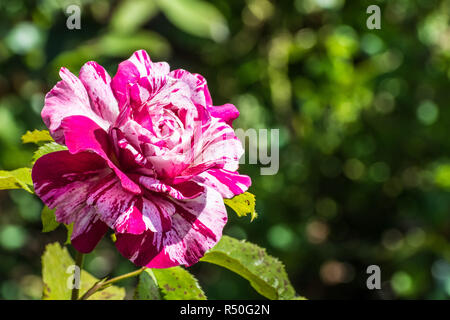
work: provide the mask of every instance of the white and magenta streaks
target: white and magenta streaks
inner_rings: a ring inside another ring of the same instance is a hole
[[[86,62],[77,77],[63,67],[60,72],[61,80],[46,96],[42,117],[55,141],[67,146],[68,150],[51,153],[40,158],[33,167],[32,176],[36,193],[51,208],[55,208],[57,221],[68,224],[74,223],[72,242],[76,249],[84,253],[91,252],[110,228],[116,233],[118,251],[137,265],[155,268],[165,268],[182,264],[188,266],[197,262],[221,237],[227,218],[223,200],[245,192],[251,184],[250,178],[238,173],[238,161],[244,151],[231,126],[240,113],[233,105],[213,106],[205,78],[184,70],[172,70],[166,62],[153,63],[145,51],[140,50],[119,65],[116,75],[111,79],[106,70],[95,62]]]

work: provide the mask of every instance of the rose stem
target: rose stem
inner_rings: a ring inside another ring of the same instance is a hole
[[[146,268],[147,267],[143,267],[139,269],[116,277],[106,281],[105,280],[101,280],[94,284],[80,299],[81,300],[85,300],[88,298],[96,292],[100,290],[102,290],[116,282],[129,278],[136,276],[142,273]]]

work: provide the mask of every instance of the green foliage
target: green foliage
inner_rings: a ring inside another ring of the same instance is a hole
[[[450,163],[440,163],[433,168],[432,172],[432,176],[434,184],[444,189],[450,189]]]
[[[67,230],[67,235],[65,243],[65,245],[70,245],[71,243],[71,237],[73,230],[73,223],[72,223],[68,225],[65,224],[65,226]]]
[[[58,243],[53,243],[47,245],[44,253],[42,257],[42,275],[44,284],[43,299],[46,300],[69,300],[71,296],[71,290],[68,285],[70,282],[70,276],[74,273],[68,272],[68,267],[75,264],[66,247],[62,248]],[[125,289],[115,286],[110,286],[103,290],[95,293],[88,299],[97,300],[122,300],[125,296]],[[80,290],[80,297],[99,280],[84,270],[81,271]]]
[[[37,151],[34,153],[32,161],[33,164],[41,157],[47,154],[58,151],[67,150],[67,147],[66,147],[55,142],[49,142],[51,143],[47,143],[39,147]]]
[[[55,210],[51,209],[46,206],[45,205],[41,212],[42,232],[50,232],[55,230],[55,229],[61,224],[56,221]],[[67,231],[67,233],[66,240],[64,244],[66,245],[70,245],[71,243],[71,235],[73,231],[73,223],[69,224],[70,225],[64,224],[64,225]]]
[[[23,189],[29,192],[29,193],[33,193],[32,189],[33,185],[31,177],[31,168],[21,168],[11,171],[6,171],[0,170],[0,190],[13,189]]]
[[[110,25],[113,32],[120,33],[129,34],[135,31],[143,24],[152,18],[159,11],[155,3],[156,2],[145,0],[128,0],[120,2],[111,19]]]
[[[59,225],[59,224],[56,220],[55,214],[55,210],[50,209],[46,206],[43,207],[41,214],[42,228],[42,232],[49,232],[55,230]]]
[[[81,45],[77,48],[73,50],[64,52],[57,56],[52,63],[54,71],[58,70],[60,66],[65,66],[71,70],[79,70],[86,61],[99,59],[101,57],[119,57],[125,59],[129,57],[131,52],[142,49],[152,52],[153,57],[165,57],[169,55],[171,51],[171,47],[165,38],[154,32],[146,30],[141,30],[133,33],[133,36],[123,33],[108,33],[92,40],[85,44]],[[56,78],[56,71],[54,75]]]
[[[139,282],[135,294],[135,298],[141,300],[206,300],[206,297],[203,291],[200,287],[197,280],[186,270],[181,267],[171,267],[173,268],[161,269],[147,269],[142,272],[139,278]]]
[[[160,300],[162,299],[159,286],[155,277],[151,269],[145,269],[139,276],[138,283],[135,290],[134,299],[139,300]]]
[[[171,0],[173,1],[158,0],[157,3],[159,7],[169,20],[180,29],[196,36],[210,38],[216,41],[222,41],[226,39],[228,35],[228,27],[225,19],[221,13],[217,8],[205,1],[195,0]]]
[[[224,203],[234,210],[239,217],[244,217],[250,214],[252,222],[258,216],[255,210],[255,201],[256,203],[255,197],[252,193],[246,192],[236,196],[231,199],[224,199]]]
[[[21,138],[23,143],[31,143],[38,144],[44,142],[49,142],[53,141],[53,139],[48,131],[49,130],[35,130],[31,131],[27,131]]]
[[[224,235],[217,245],[206,253],[201,261],[212,263],[226,268],[238,274],[249,281],[251,285],[257,292],[266,297],[273,300],[277,299],[284,300],[294,299],[296,295],[295,291],[290,282],[287,275],[283,264],[277,259],[267,254],[264,249],[245,241],[240,241]]]
[[[165,38],[154,32],[150,31],[136,31],[131,38],[128,34],[116,33],[106,34],[98,40],[98,48],[94,49],[98,53],[100,49],[103,55],[111,57],[119,57],[128,58],[131,52],[142,49],[152,52],[155,56],[166,56],[171,52],[170,46]]]
[[[186,270],[181,267],[174,267],[166,269],[152,269],[161,292],[162,296],[165,300],[175,300],[179,299],[188,300],[205,300],[206,298],[196,279]]]

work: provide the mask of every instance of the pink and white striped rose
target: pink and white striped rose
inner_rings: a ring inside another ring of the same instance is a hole
[[[250,178],[237,172],[239,159],[244,151],[231,126],[240,113],[233,105],[213,106],[206,80],[200,75],[181,70],[171,70],[166,62],[153,63],[144,50],[136,52],[127,60],[120,63],[116,75],[111,79],[106,70],[95,62],[87,62],[81,69],[78,78],[65,68],[60,71],[61,81],[46,95],[42,118],[56,142],[67,146],[68,150],[51,153],[38,159],[33,168],[32,176],[36,193],[50,208],[54,208],[58,223],[74,224],[71,240],[76,249],[84,253],[91,252],[108,230],[112,229],[116,235],[116,245],[120,253],[137,265],[158,268],[195,264],[221,237],[223,228],[228,220],[223,200],[245,192],[251,184]]]

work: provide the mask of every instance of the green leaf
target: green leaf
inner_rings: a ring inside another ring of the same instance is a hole
[[[75,265],[75,264],[66,247],[62,248],[58,243],[53,243],[47,245],[44,253],[42,257],[42,273],[44,285],[43,300],[69,300],[71,296],[71,290],[68,285],[68,281],[70,283],[71,272],[67,272],[69,266]],[[89,299],[96,300],[122,300],[125,296],[125,289],[115,286],[109,286],[107,288],[92,295]],[[81,274],[80,289],[80,297],[99,280],[87,272],[82,270]]]
[[[132,36],[125,34],[107,34],[100,38],[98,42],[100,47],[102,48],[101,51],[104,56],[128,58],[131,52],[141,49],[151,52],[152,57],[166,57],[170,54],[171,48],[167,40],[157,33],[151,31],[143,30],[135,32]]]
[[[50,134],[47,130],[36,130],[32,131],[27,131],[22,137],[22,142],[25,143],[32,143],[37,144],[43,142],[49,142],[54,141]]]
[[[55,210],[50,209],[46,206],[45,205],[41,212],[41,218],[43,229],[42,227],[42,232],[49,232],[55,230],[59,225],[59,224],[56,220],[55,214]]]
[[[138,284],[137,285],[135,291],[134,299],[139,300],[162,300],[160,290],[158,286],[157,281],[151,269],[145,269],[139,276]]]
[[[160,9],[173,24],[182,30],[196,36],[210,38],[218,42],[225,40],[228,36],[229,30],[225,19],[219,10],[211,4],[205,1],[195,0],[158,0],[157,3]]]
[[[189,273],[188,271],[181,267],[172,267],[174,268],[160,269],[152,269],[163,297],[166,300],[206,300],[206,296],[194,276]]]
[[[252,193],[246,192],[236,196],[231,199],[224,199],[224,203],[234,210],[239,217],[247,216],[250,213],[252,222],[256,217],[257,219],[257,214],[255,210],[255,197]]]
[[[71,70],[80,70],[86,61],[94,60],[94,61],[99,59],[101,54],[101,49],[95,39],[84,44],[79,45],[75,48],[71,48],[71,50],[65,51],[59,54],[53,59],[49,68],[51,71],[51,77],[56,81],[60,79],[58,75],[58,71],[62,65]]]
[[[44,146],[39,147],[37,151],[34,154],[32,160],[33,165],[38,159],[44,155],[54,152],[58,151],[67,150],[67,147],[59,144],[55,142],[51,142],[49,143],[42,145]]]
[[[31,168],[20,168],[12,171],[6,171],[0,170],[0,190],[13,189],[23,189],[29,192],[29,193],[33,193],[32,188],[33,185],[31,177]]]
[[[249,281],[252,287],[260,294],[270,299],[288,300],[296,298],[296,293],[289,280],[283,265],[279,260],[267,254],[265,250],[253,244],[235,239],[227,236],[223,236],[216,246],[207,252],[200,261],[212,263],[226,268],[238,274]]]
[[[135,295],[135,299],[146,300],[153,300],[157,299],[170,300],[206,300],[206,296],[194,276],[182,267],[172,267],[174,268],[160,269],[147,269],[141,273]]]
[[[129,34],[139,29],[139,27],[143,25],[158,13],[158,9],[156,5],[153,1],[143,0],[128,0],[120,2],[111,19],[111,26],[114,32],[120,33],[124,34],[125,32]]]
[[[66,224],[64,224],[67,229],[67,235],[66,242],[63,244],[68,245],[72,244],[71,243],[71,237],[73,230],[73,223],[72,223],[68,225]]]

